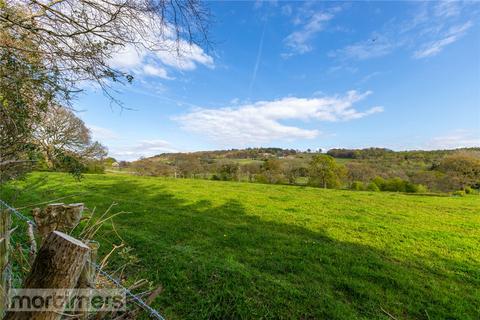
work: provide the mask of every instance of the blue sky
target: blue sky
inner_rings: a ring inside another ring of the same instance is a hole
[[[212,49],[207,50],[182,42],[183,54],[180,58],[168,52],[148,53],[125,48],[111,59],[113,65],[134,75],[134,84],[117,87],[118,96],[127,109],[110,106],[109,101],[97,90],[89,87],[75,102],[75,106],[95,137],[109,148],[111,155],[119,159],[129,160],[164,152],[271,146],[299,149],[385,147],[397,150],[450,148],[480,145],[480,2],[286,2],[280,1],[258,2],[212,2],[207,3],[215,17],[211,30]]]

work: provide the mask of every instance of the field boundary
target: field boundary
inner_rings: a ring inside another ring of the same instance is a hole
[[[98,264],[88,261],[86,263],[91,263],[95,270],[114,284],[119,289],[125,293],[127,297],[131,298],[134,303],[148,313],[150,318],[160,320],[166,320],[159,312],[151,307],[138,296],[133,293],[127,288],[122,285],[118,279],[103,270]],[[11,206],[1,199],[0,200],[0,212],[5,213],[12,213],[29,225],[35,228],[37,227],[35,222]],[[5,269],[1,271],[2,279],[4,276],[7,283],[8,284],[12,282],[8,280],[14,277],[10,264],[6,261]],[[0,299],[6,299],[5,295],[11,287],[2,288],[0,284]],[[0,239],[6,242],[6,238],[2,238],[0,233]],[[8,255],[8,253],[0,252],[2,254]],[[0,313],[0,319],[4,316]],[[8,249],[8,245],[4,247]]]

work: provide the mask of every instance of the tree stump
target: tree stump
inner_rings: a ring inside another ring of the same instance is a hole
[[[28,289],[73,289],[77,283],[84,267],[90,252],[90,248],[79,240],[73,238],[68,235],[58,231],[54,231],[46,237],[36,257],[30,273],[24,281],[23,288]],[[28,319],[33,320],[56,320],[61,318],[64,309],[69,299],[65,298],[59,309],[54,311],[31,312],[23,311],[15,312],[9,311],[3,320],[24,320]]]

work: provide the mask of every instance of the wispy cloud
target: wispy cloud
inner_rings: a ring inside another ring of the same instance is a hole
[[[452,149],[466,147],[480,147],[480,133],[466,130],[456,130],[450,133],[434,138],[427,144],[426,148],[433,149]]]
[[[397,50],[402,49],[412,52],[412,56],[417,59],[429,57],[433,56],[439,53],[447,46],[457,41],[474,25],[471,19],[471,15],[475,15],[474,11],[468,12],[469,3],[457,1],[441,1],[437,2],[432,2],[412,3],[416,8],[411,16],[404,20],[397,21],[393,20],[371,33],[367,38],[362,41],[353,43],[337,50],[330,52],[330,56],[345,60],[347,59],[362,60],[381,57],[392,53]]]
[[[87,125],[88,128],[92,134],[93,138],[96,140],[102,141],[107,140],[114,140],[119,138],[118,134],[112,130],[102,127],[94,125]]]
[[[268,20],[265,20],[261,36],[258,50],[253,72],[252,74],[252,78],[249,87],[249,97],[250,97],[252,93],[253,87],[255,83],[260,62],[262,56],[264,40],[267,21]]]
[[[383,111],[382,107],[373,107],[365,111],[360,111],[354,108],[354,104],[370,95],[370,91],[362,93],[350,90],[346,95],[314,98],[308,98],[286,97],[278,100],[268,101],[260,101],[255,103],[217,109],[197,109],[187,114],[175,118],[181,125],[183,129],[204,135],[223,145],[236,146],[258,145],[277,140],[309,139],[317,137],[320,132],[316,129],[306,129],[281,123],[283,121],[293,120],[306,121],[312,120],[333,122],[338,121],[347,121],[360,118]]]
[[[285,45],[291,50],[287,53],[283,53],[282,57],[286,58],[296,54],[303,54],[312,51],[313,47],[311,43],[315,36],[325,28],[328,22],[334,18],[336,13],[340,11],[341,7],[333,7],[328,9],[314,10],[310,8],[312,2],[306,2],[305,5],[298,10],[298,15],[293,19],[293,24],[298,26],[296,30],[289,34],[284,40]],[[287,12],[289,16],[291,13],[291,7],[284,6],[284,8],[289,8],[287,11],[282,8],[282,12]]]
[[[178,152],[178,150],[172,147],[172,145],[167,141],[157,139],[159,140],[141,140],[137,143],[133,145],[126,146],[120,147],[112,147],[109,153],[109,155],[117,159],[122,160],[134,160],[138,159],[142,157],[148,157],[167,152]]]
[[[415,51],[414,56],[416,58],[423,58],[433,56],[441,52],[446,46],[455,42],[466,33],[467,30],[473,26],[473,22],[469,21],[460,25],[456,25],[452,27],[444,33],[440,39],[432,41],[423,45],[422,49]]]
[[[457,16],[460,14],[461,10],[462,3],[461,1],[453,0],[444,0],[442,1],[438,1],[438,2],[434,8],[434,14],[439,17],[448,17]]]
[[[316,33],[320,32],[324,28],[325,22],[330,20],[334,17],[331,13],[318,12],[311,16],[307,23],[303,25],[301,29],[290,34],[284,40],[286,45],[295,53],[302,54],[311,51],[312,47],[310,41]]]
[[[369,38],[363,41],[352,44],[345,47],[334,52],[330,53],[330,56],[338,56],[342,58],[362,60],[384,56],[390,53],[397,47],[401,44],[395,43],[388,37],[380,33],[374,32]]]
[[[259,9],[261,8],[266,4],[270,6],[274,6],[274,7],[278,5],[278,0],[256,0],[254,3],[254,9]]]

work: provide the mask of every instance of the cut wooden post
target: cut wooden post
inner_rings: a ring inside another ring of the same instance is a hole
[[[99,246],[98,242],[94,241],[89,241],[86,243],[90,249],[90,253],[86,263],[80,275],[77,285],[78,289],[95,289],[96,271],[95,265]],[[88,319],[88,311],[82,311],[78,319]]]
[[[98,242],[94,241],[89,241],[86,243],[90,249],[90,253],[88,259],[87,257],[87,262],[80,276],[77,286],[79,288],[95,288],[95,284],[96,272],[95,265],[99,246]]]
[[[61,212],[57,219],[57,230],[64,232],[68,232],[76,226],[81,220],[84,208],[84,203],[77,203],[73,204],[63,205],[63,212]]]
[[[36,208],[31,211],[34,218],[40,237],[44,237],[56,230],[64,232],[68,232],[80,222],[84,207],[83,203],[70,204],[66,205],[62,203],[57,203],[53,204],[50,204],[43,210]]]
[[[35,257],[37,253],[37,245],[34,233],[34,224],[29,222],[28,225],[27,233],[30,243],[29,257],[29,261],[30,265],[32,265],[34,261]]]
[[[8,271],[9,263],[9,242],[11,222],[11,215],[9,210],[0,210],[0,319],[1,319],[8,304],[7,293],[8,295],[9,285],[10,281],[9,280],[10,275]]]
[[[77,283],[88,257],[90,251],[89,247],[80,241],[58,231],[54,231],[46,237],[36,257],[30,273],[24,281],[23,288],[28,289],[73,289]],[[63,309],[55,311],[33,312],[20,311],[16,312],[8,311],[4,320],[20,319],[24,320],[28,319],[33,320],[56,320],[61,318]],[[64,299],[61,304],[65,308],[68,299]]]

